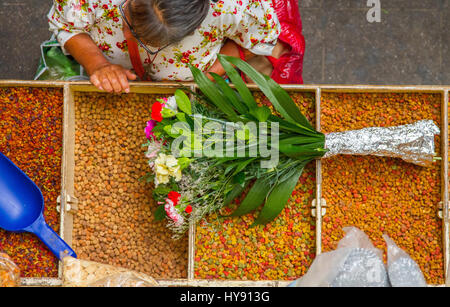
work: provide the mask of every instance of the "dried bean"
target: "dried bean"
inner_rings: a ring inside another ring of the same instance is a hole
[[[151,105],[158,97],[134,94],[124,95],[86,94],[80,93],[75,96],[76,144],[77,151],[75,172],[77,180],[77,196],[82,204],[75,218],[74,225],[74,247],[80,258],[115,265],[142,272],[156,278],[187,278],[187,238],[177,241],[172,239],[170,230],[166,228],[166,222],[154,222],[152,212],[156,209],[157,205],[152,198],[153,185],[137,181],[149,171],[145,156],[146,149],[141,146],[145,141],[144,129],[149,118]],[[172,268],[162,266],[170,262],[178,263]],[[86,240],[91,240],[89,249],[82,243]],[[86,231],[90,237],[85,238]]]

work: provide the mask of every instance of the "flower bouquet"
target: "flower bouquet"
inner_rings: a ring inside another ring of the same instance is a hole
[[[253,226],[265,224],[276,218],[284,208],[296,186],[306,164],[313,160],[338,154],[368,154],[398,157],[420,165],[425,165],[434,159],[434,135],[440,131],[432,121],[422,121],[415,124],[397,127],[365,129],[327,135],[315,130],[284,89],[269,77],[259,73],[247,63],[237,58],[219,55],[219,59],[234,87],[230,86],[221,76],[211,73],[215,83],[199,70],[191,65],[191,71],[201,93],[178,89],[172,97],[160,99],[152,105],[151,119],[145,130],[148,141],[144,146],[148,147],[147,156],[151,170],[146,179],[155,183],[153,195],[159,206],[155,212],[155,219],[160,220],[167,218],[176,238],[183,235],[189,227],[191,222],[197,222],[208,214],[228,205],[246,189],[248,194],[231,216],[246,215],[262,206]],[[266,106],[259,106],[237,69],[245,73],[253,81],[272,104],[274,109],[280,115],[276,115]]]

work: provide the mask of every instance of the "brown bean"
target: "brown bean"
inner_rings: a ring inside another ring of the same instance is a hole
[[[125,95],[118,95],[83,93],[76,93],[75,98],[76,139],[75,170],[75,180],[76,194],[80,201],[79,211],[74,222],[74,233],[86,234],[88,226],[96,229],[91,236],[74,236],[73,245],[79,256],[86,260],[97,261],[108,264],[113,264],[145,273],[155,278],[187,278],[187,239],[173,240],[172,235],[164,223],[153,222],[153,213],[157,205],[153,200],[151,190],[154,185],[138,182],[136,178],[140,178],[149,171],[144,149],[141,145],[146,141],[143,131],[150,116],[151,103],[160,97],[133,94]],[[161,266],[161,260],[166,256],[175,260],[170,267],[166,262],[164,270]]]

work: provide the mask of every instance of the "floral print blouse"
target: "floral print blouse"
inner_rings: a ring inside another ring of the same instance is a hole
[[[139,46],[142,63],[154,81],[166,80],[191,81],[193,77],[187,64],[192,64],[205,72],[215,62],[218,54],[226,38],[233,40],[242,47],[258,55],[271,55],[280,33],[280,24],[273,7],[272,0],[221,0],[215,2],[211,1],[211,6],[207,17],[193,35],[188,36],[179,43],[168,46],[159,52],[156,56],[147,54],[143,48]],[[50,29],[63,47],[72,36],[82,33],[88,33],[110,62],[121,65],[128,69],[133,69],[128,53],[127,42],[122,31],[123,23],[119,9],[119,5],[124,0],[53,0],[54,4],[48,15]]]

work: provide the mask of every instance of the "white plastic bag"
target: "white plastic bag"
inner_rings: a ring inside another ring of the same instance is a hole
[[[144,274],[113,266],[90,261],[82,260],[71,257],[63,257],[63,286],[70,287],[151,287],[158,286],[158,283],[151,277]]]
[[[300,287],[389,287],[389,282],[385,266],[382,259],[382,251],[374,247],[367,235],[356,227],[345,227],[343,229],[346,234],[344,238],[339,242],[336,250],[320,254],[316,258],[313,262],[309,270],[303,277],[291,284],[291,286]]]
[[[387,245],[387,250],[388,274],[390,282],[393,287],[426,287],[427,285],[425,279],[421,270],[417,263],[404,251],[397,246],[394,241],[386,235],[382,235]]]

